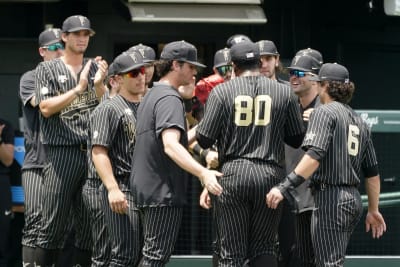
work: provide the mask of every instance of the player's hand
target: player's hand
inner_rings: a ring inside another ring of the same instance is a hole
[[[379,211],[372,212],[368,211],[365,222],[366,228],[366,232],[369,232],[371,229],[373,239],[374,238],[380,238],[386,231],[386,224],[383,217]]]
[[[87,89],[88,85],[88,76],[89,72],[92,62],[92,60],[89,60],[86,64],[81,72],[79,82],[77,87],[80,94],[81,93],[82,93]]]
[[[266,203],[269,208],[276,209],[281,201],[282,201],[284,197],[283,196],[279,189],[275,187],[274,186],[266,196]]]
[[[125,194],[118,188],[113,188],[108,191],[108,198],[110,207],[112,211],[119,214],[123,214],[127,213],[128,207],[128,203]]]
[[[218,196],[221,194],[223,190],[221,186],[218,182],[217,177],[219,177],[223,175],[223,174],[217,171],[204,168],[204,170],[200,176],[200,178],[204,186],[208,191],[208,192]]]
[[[98,67],[98,69],[95,75],[94,80],[94,85],[96,86],[102,84],[104,80],[107,75],[108,67],[108,65],[106,61],[102,59],[103,58],[99,56],[95,58],[95,61]]]
[[[201,207],[205,209],[210,209],[212,207],[211,203],[211,199],[206,188],[204,188],[200,196],[199,202]]]
[[[206,159],[207,168],[214,169],[218,167],[219,165],[218,157],[218,153],[216,151],[210,150],[209,150],[206,156],[205,161]]]
[[[309,121],[309,118],[311,114],[314,110],[314,108],[310,108],[306,110],[303,112],[303,120],[305,121]]]

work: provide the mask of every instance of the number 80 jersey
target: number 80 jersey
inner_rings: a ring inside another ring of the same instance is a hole
[[[198,133],[210,139],[217,141],[220,162],[239,158],[252,159],[279,164],[284,161],[284,139],[303,134],[304,128],[297,98],[288,86],[262,76],[241,76],[218,85],[212,90],[206,103],[204,117],[197,128]]]

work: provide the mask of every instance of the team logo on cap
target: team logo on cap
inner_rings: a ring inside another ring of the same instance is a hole
[[[78,16],[79,21],[80,19],[81,26],[84,26],[85,25],[86,17],[82,16]]]
[[[294,60],[293,65],[297,65],[298,62],[300,58],[300,56],[295,56]]]
[[[135,53],[131,53],[129,54],[128,54],[132,59],[135,63],[137,63],[137,59]]]
[[[60,38],[60,31],[56,29],[51,29],[51,30],[57,39]]]
[[[230,53],[228,49],[225,49],[223,52],[224,60],[227,61],[229,60],[229,53]]]

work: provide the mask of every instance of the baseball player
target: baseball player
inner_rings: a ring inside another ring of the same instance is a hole
[[[103,208],[110,235],[112,249],[110,266],[136,266],[141,255],[142,241],[140,219],[139,213],[135,206],[134,200],[129,187],[129,178],[133,151],[135,146],[135,130],[137,109],[145,89],[145,63],[141,55],[137,50],[129,53],[124,53],[116,58],[113,63],[116,70],[116,78],[121,85],[118,95],[98,106],[91,117],[91,131],[92,153],[93,162],[104,186],[104,196],[105,204]]]
[[[11,191],[10,172],[10,168],[8,168],[12,165],[14,158],[14,132],[13,128],[9,122],[4,120],[0,118],[0,233],[1,231],[0,240],[0,265],[4,264],[6,266],[8,258],[7,252],[10,224],[13,213],[11,209]]]
[[[107,63],[99,57],[92,59],[83,58],[90,38],[94,33],[87,18],[80,15],[76,15],[67,18],[63,23],[62,30],[62,40],[65,44],[64,56],[50,61],[41,62],[36,69],[36,95],[41,114],[40,119],[40,126],[43,142],[47,147],[47,163],[43,171],[44,180],[42,197],[42,214],[35,253],[36,264],[42,266],[52,266],[57,260],[57,250],[61,248],[63,239],[67,225],[74,223],[76,237],[75,248],[75,263],[84,266],[90,265],[90,251],[91,247],[90,228],[88,224],[88,215],[83,205],[81,192],[83,182],[87,177],[87,146],[89,113],[99,104],[99,99],[106,91],[103,81],[107,71]],[[73,221],[69,218],[71,208],[73,213]]]
[[[220,245],[219,266],[243,266],[246,259],[250,260],[250,266],[277,266],[277,230],[280,218],[280,209],[276,210],[266,209],[264,203],[266,194],[272,187],[276,181],[280,181],[285,175],[283,168],[280,164],[284,157],[284,141],[294,146],[299,146],[303,137],[303,127],[296,98],[288,87],[260,75],[259,68],[260,56],[258,47],[255,43],[243,41],[231,47],[231,57],[235,74],[235,78],[219,85],[211,91],[205,110],[205,115],[198,127],[196,136],[199,143],[203,148],[207,148],[217,142],[221,171],[223,175],[220,180],[221,185],[224,189],[223,193],[212,201],[214,208],[216,224]]]
[[[341,267],[344,263],[346,248],[351,235],[362,214],[362,202],[358,188],[362,171],[366,180],[366,190],[368,197],[368,212],[365,222],[367,232],[372,230],[372,238],[379,238],[386,230],[386,224],[378,208],[380,188],[380,180],[377,161],[368,126],[347,104],[351,99],[355,88],[353,83],[349,81],[349,72],[343,65],[328,63],[321,66],[318,76],[308,78],[320,82],[319,91],[320,100],[322,104],[312,112],[307,131],[302,146],[307,152],[293,171],[280,183],[267,194],[266,201],[268,206],[275,209],[283,198],[293,199],[297,196],[293,190],[311,176],[314,191],[315,209],[313,210],[311,227],[312,239],[317,267],[330,266]]]
[[[145,68],[145,94],[149,89],[150,86],[151,88],[152,81],[154,74],[154,64],[153,64],[156,58],[155,52],[153,48],[151,47],[140,43],[140,44],[133,46],[126,51],[127,53],[137,51],[142,55],[144,63],[145,62],[146,63]]]
[[[42,189],[42,173],[45,162],[45,149],[39,137],[39,107],[37,106],[35,94],[35,70],[31,70],[23,74],[20,80],[20,88],[19,95],[24,107],[22,108],[23,114],[25,155],[22,167],[22,185],[24,189],[24,205],[25,209],[24,214],[24,226],[22,240],[22,259],[24,267],[34,266],[34,255],[41,212],[40,206]],[[60,57],[63,53],[63,46],[61,42],[61,29],[54,28],[43,31],[39,36],[39,53],[45,62]]]
[[[194,131],[187,131],[183,101],[178,92],[179,86],[190,84],[197,72],[196,67],[206,67],[197,61],[197,49],[191,44],[184,41],[175,41],[165,45],[160,56],[160,61],[156,63],[156,70],[160,78],[146,95],[140,105],[137,113],[138,119],[136,126],[136,143],[133,158],[131,181],[132,192],[136,197],[136,203],[143,214],[144,246],[142,251],[144,256],[138,266],[165,266],[174,248],[182,218],[183,206],[186,202],[186,198],[188,177],[187,172],[197,176],[212,194],[221,195],[222,189],[216,178],[221,173],[205,168],[192,158],[187,150],[188,143],[194,139]]]
[[[227,47],[230,48],[234,45],[241,42],[246,41],[252,42],[251,41],[251,39],[247,36],[243,34],[234,34],[227,39],[226,44]]]
[[[111,257],[111,245],[107,223],[105,219],[104,210],[103,195],[100,189],[102,184],[101,180],[96,170],[92,160],[92,143],[89,137],[88,142],[87,158],[88,156],[88,176],[82,188],[83,202],[89,213],[89,217],[91,228],[93,246],[92,247],[92,254],[91,256],[92,266],[109,266]],[[116,75],[118,67],[114,62],[108,66],[107,85],[107,90],[103,96],[100,104],[94,109],[93,114],[97,112],[96,110],[101,108],[106,102],[118,94],[120,87],[120,83]],[[91,129],[89,124],[88,136],[91,137],[92,135]]]
[[[204,78],[200,79],[197,83],[195,87],[195,95],[198,99],[203,105],[205,104],[209,94],[214,87],[220,83],[225,81],[230,80],[232,72],[232,67],[231,62],[230,53],[228,48],[224,48],[219,50],[215,53],[214,58],[213,74]]]
[[[283,266],[300,266],[311,267],[315,266],[314,256],[311,239],[311,215],[314,208],[314,201],[307,181],[296,189],[298,197],[297,201],[292,206],[287,204],[287,210],[283,211],[280,227],[280,233],[287,238],[285,241],[289,241],[292,250],[290,254],[285,251],[285,242],[280,246],[281,252],[285,252],[288,257],[283,256]],[[318,83],[314,81],[309,81],[309,77],[315,76],[322,65],[319,60],[311,56],[311,53],[297,53],[288,68],[289,74],[290,87],[297,96],[304,125],[307,128],[310,112],[320,104],[318,93]],[[289,146],[285,146],[285,157],[286,173],[288,174],[294,169],[305,152],[300,148],[296,149]]]
[[[288,82],[280,79],[277,75],[277,71],[281,71],[282,67],[279,60],[280,56],[280,55],[273,41],[267,40],[261,40],[256,43],[258,45],[260,52],[260,73],[273,80],[275,80],[281,83],[288,85]]]

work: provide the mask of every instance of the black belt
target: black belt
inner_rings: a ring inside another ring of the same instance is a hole
[[[318,182],[311,182],[309,186],[310,187],[312,191],[323,191],[329,188],[336,187],[334,188],[343,187],[358,187],[357,185],[341,184],[330,184]]]

